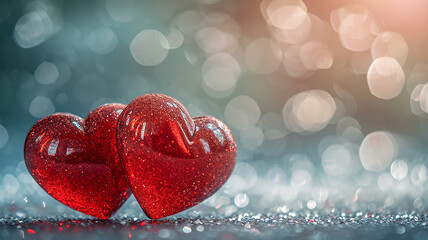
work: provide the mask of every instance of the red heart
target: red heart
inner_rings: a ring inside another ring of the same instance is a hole
[[[117,132],[118,152],[124,167],[125,173],[132,191],[143,210],[149,218],[162,218],[177,213],[195,205],[215,193],[225,182],[232,172],[236,158],[236,145],[233,137],[227,126],[217,119],[207,116],[197,117],[192,119],[182,104],[173,98],[159,94],[146,94],[135,99],[124,109],[118,121]]]
[[[27,136],[24,149],[25,162],[29,171],[38,184],[49,194],[57,200],[74,209],[101,219],[107,219],[121,206],[130,195],[130,191],[117,154],[115,128],[120,113],[126,106],[122,104],[107,104],[91,112],[84,120],[74,115],[61,113],[50,115],[37,122],[31,129]]]

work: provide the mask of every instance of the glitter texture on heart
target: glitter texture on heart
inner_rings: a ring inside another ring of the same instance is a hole
[[[93,111],[84,119],[71,114],[59,113],[48,116],[40,120],[32,127],[27,136],[24,148],[25,163],[29,171],[38,184],[49,194],[57,200],[74,209],[97,218],[107,219],[119,209],[131,193],[125,178],[117,153],[115,133],[116,124],[121,112],[126,106],[122,104],[106,104]]]
[[[118,121],[117,128],[117,134],[118,152],[123,164],[127,179],[136,198],[146,215],[151,218],[161,218],[175,214],[195,205],[214,194],[226,181],[232,172],[236,159],[236,145],[230,130],[218,119],[208,116],[196,117],[192,119],[187,111],[181,103],[171,97],[159,94],[146,94],[135,99],[124,109]]]

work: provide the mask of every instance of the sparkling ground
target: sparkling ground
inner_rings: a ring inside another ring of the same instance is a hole
[[[210,218],[206,217],[190,218],[175,218],[164,220],[142,220],[135,218],[126,218],[105,220],[87,219],[65,219],[59,220],[55,218],[48,219],[30,218],[18,218],[8,217],[0,219],[0,239],[93,239],[224,239],[347,239],[428,239],[428,217],[427,213],[421,214],[380,215],[359,212],[354,214],[344,213],[320,216],[315,214],[300,216],[294,213],[282,215],[252,215],[246,214],[223,218]]]

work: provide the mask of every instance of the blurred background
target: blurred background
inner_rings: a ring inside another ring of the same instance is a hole
[[[225,217],[245,213],[291,214],[295,212],[390,212],[403,211],[423,213],[428,207],[427,171],[428,107],[428,2],[423,0],[404,1],[394,0],[333,1],[269,0],[258,1],[192,0],[187,1],[169,0],[97,0],[93,1],[7,0],[0,3],[0,217],[86,217],[54,200],[37,185],[28,172],[23,161],[23,146],[27,132],[36,121],[55,112],[69,112],[82,117],[104,103],[115,102],[127,104],[136,97],[148,93],[162,93],[172,96],[184,104],[192,116],[211,115],[223,120],[232,130],[238,144],[238,158],[234,172],[226,184],[213,196],[201,204],[177,215],[182,216],[212,215]],[[132,196],[114,217],[130,217],[146,218]]]

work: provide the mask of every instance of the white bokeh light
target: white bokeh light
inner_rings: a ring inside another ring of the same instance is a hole
[[[401,180],[405,178],[407,176],[408,170],[408,166],[406,162],[402,160],[396,160],[391,164],[390,171],[393,178],[397,180]]]
[[[220,67],[214,67],[205,72],[203,76],[203,80],[207,87],[217,91],[224,91],[232,89],[236,84],[237,83],[237,79],[235,74],[228,68]]]
[[[218,67],[227,68],[231,70],[234,74],[236,78],[240,76],[241,72],[241,68],[239,62],[231,55],[227,53],[221,52],[209,56],[202,66],[202,72],[204,73],[213,68]]]
[[[333,63],[333,59],[334,59],[332,52],[328,49],[328,47],[323,44],[319,42],[307,42],[301,47],[300,52],[300,57],[305,68],[309,70],[327,69],[331,67]]]
[[[324,152],[322,156],[322,167],[326,173],[332,176],[343,176],[347,175],[350,171],[352,156],[348,149],[341,145],[330,145]]]
[[[395,140],[393,136],[387,132],[381,131],[376,131],[378,132],[373,132],[367,135],[361,144],[359,151],[360,160],[362,164],[365,169],[370,171],[377,172],[381,171],[387,168],[394,158],[397,152],[397,148]]]
[[[41,11],[31,12],[26,14],[19,19],[15,26],[14,35],[14,39],[19,46],[23,48],[31,48],[36,46],[44,42],[51,34],[53,30],[53,25],[50,18],[45,12]]]
[[[393,57],[403,66],[407,58],[409,49],[406,41],[402,35],[398,33],[394,32],[384,32],[377,36],[373,43],[371,47],[371,52],[373,59],[381,57]]]
[[[333,28],[337,33],[338,31],[340,41],[343,47],[349,50],[354,51],[364,51],[370,49],[372,43],[375,38],[373,32],[377,27],[375,22],[366,8],[360,5],[348,5],[338,9],[333,10],[330,15],[330,21]]]
[[[184,41],[184,37],[182,33],[177,29],[176,28],[172,28],[166,37],[168,42],[169,49],[175,49],[181,47]]]
[[[160,64],[166,57],[168,53],[169,46],[168,41],[162,33],[158,31],[154,30],[144,30],[136,35],[133,39],[130,44],[130,50],[133,57],[138,63],[144,66],[152,66]]]
[[[236,43],[236,40],[232,35],[217,28],[212,27],[208,27],[200,30],[196,33],[195,37],[195,41],[199,47],[203,50],[208,53],[213,53],[220,52],[224,50],[235,43]]]
[[[234,202],[237,207],[242,208],[246,207],[249,203],[249,198],[247,194],[243,193],[241,193],[237,194],[234,198]]]
[[[116,34],[112,29],[106,27],[103,27],[96,29],[89,34],[86,39],[86,42],[91,50],[96,53],[99,54],[106,54],[112,51],[116,46],[118,42],[118,38]]]
[[[55,112],[55,108],[53,102],[48,98],[44,96],[36,96],[32,101],[29,107],[29,111],[32,116],[37,118],[41,118],[46,116]]]
[[[290,44],[294,44],[301,43],[308,38],[312,29],[312,19],[310,14],[308,14],[306,6],[302,0],[265,0],[261,2],[260,7],[261,12],[266,22],[271,26],[270,29],[277,41]]]
[[[405,75],[403,70],[398,62],[394,58],[390,57],[381,57],[374,60],[371,65],[368,71],[367,76],[368,85],[371,93],[375,96],[382,99],[391,99],[399,95],[403,88],[405,81]]]
[[[242,130],[255,125],[258,121],[260,117],[261,113],[260,109],[256,101],[248,96],[242,95],[234,98],[226,105],[224,115],[227,123],[232,127]]]
[[[255,126],[253,126],[243,130],[240,135],[241,143],[246,147],[250,149],[253,149],[258,147],[263,144],[264,136],[263,131],[259,128]]]
[[[306,131],[315,132],[322,129],[330,122],[336,111],[336,103],[329,93],[323,90],[310,90],[299,93],[288,100],[283,109],[283,118],[288,129],[294,132],[299,132]]]
[[[36,69],[34,73],[34,76],[37,82],[44,85],[51,84],[55,82],[59,77],[59,73],[58,69],[56,65],[50,62],[45,61],[40,64]]]

